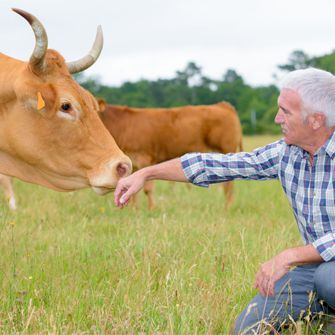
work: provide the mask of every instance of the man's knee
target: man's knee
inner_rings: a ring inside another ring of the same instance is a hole
[[[266,323],[262,319],[262,313],[256,303],[250,303],[247,307],[238,317],[236,321],[235,320],[234,330],[231,334],[238,335],[248,335],[252,334],[259,333],[264,329]]]
[[[327,303],[330,307],[335,308],[335,282],[333,279],[335,276],[335,260],[330,262],[326,262],[321,264],[317,269],[315,273],[314,279],[315,287],[317,294],[318,299],[322,300]]]
[[[242,313],[241,313],[235,322],[233,334],[235,335],[239,335],[243,334],[244,335],[248,334],[252,334],[251,329],[253,329],[253,327],[255,331],[255,324],[258,321],[245,315],[245,312],[244,312]]]

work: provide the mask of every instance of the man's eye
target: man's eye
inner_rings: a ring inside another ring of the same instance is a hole
[[[61,111],[67,113],[69,113],[71,109],[71,104],[69,103],[63,103],[61,106]]]

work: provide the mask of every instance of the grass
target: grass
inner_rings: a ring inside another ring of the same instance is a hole
[[[221,187],[217,185],[207,190],[196,187],[189,189],[184,185],[159,182],[156,186],[157,209],[147,211],[144,196],[140,196],[139,208],[116,209],[113,204],[113,196],[97,197],[89,190],[66,194],[57,193],[40,187],[16,181],[15,188],[18,198],[19,210],[15,213],[9,212],[3,201],[0,219],[0,269],[0,334],[227,334],[236,317],[256,293],[252,286],[259,265],[285,248],[299,245],[301,241],[290,208],[278,182],[239,181],[235,183],[235,203],[229,211],[224,211],[224,199]],[[270,142],[273,138],[265,136],[245,139],[245,150]]]

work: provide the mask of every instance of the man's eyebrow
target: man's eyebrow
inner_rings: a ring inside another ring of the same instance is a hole
[[[279,103],[279,108],[283,110],[284,112],[289,113],[289,110],[285,108],[281,105]]]

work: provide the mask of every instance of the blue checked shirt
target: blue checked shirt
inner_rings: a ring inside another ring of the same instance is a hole
[[[248,153],[243,152],[234,154],[206,153],[192,153],[184,155],[181,159],[183,170],[189,181],[196,185],[206,187],[210,184],[239,179],[260,180],[279,179],[293,209],[298,227],[305,244],[312,244],[318,251],[325,261],[335,260],[335,131],[328,140],[314,155],[314,163],[310,163],[308,153],[299,147],[292,145],[287,145],[283,139]]]

